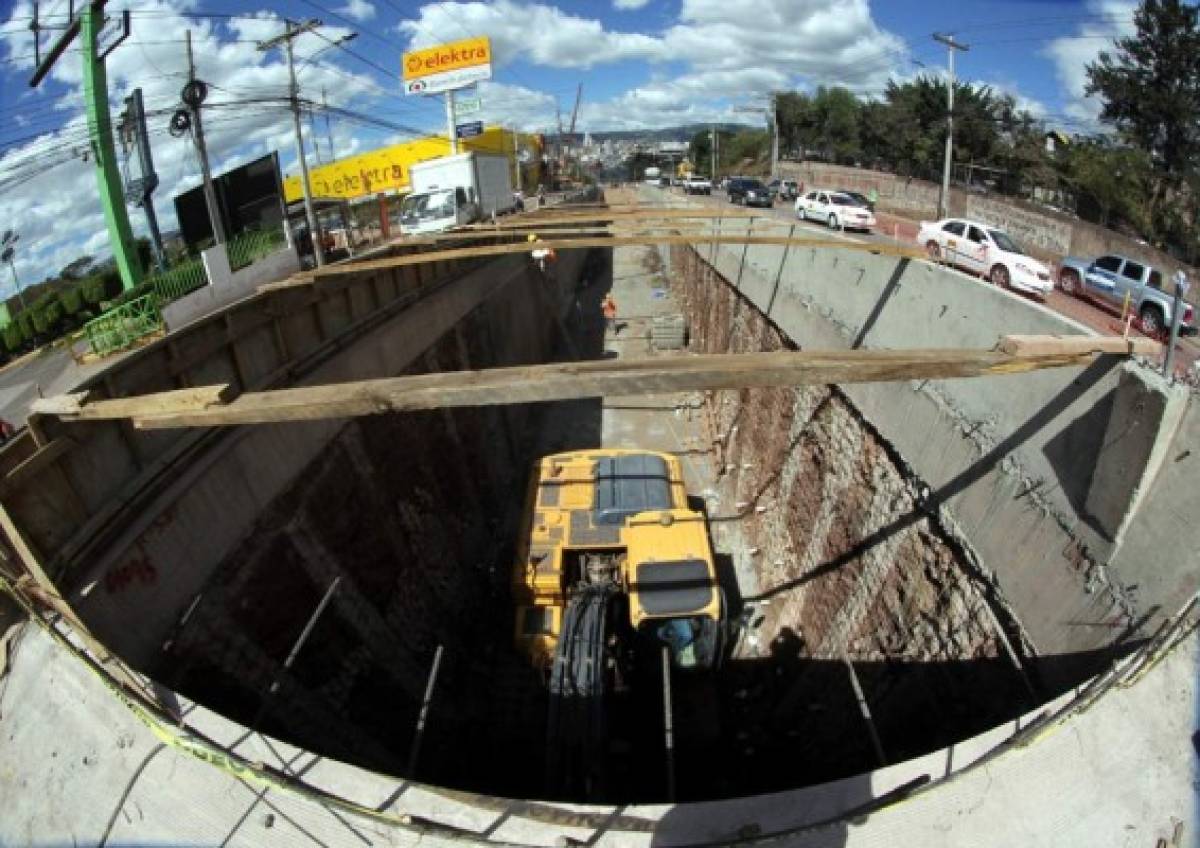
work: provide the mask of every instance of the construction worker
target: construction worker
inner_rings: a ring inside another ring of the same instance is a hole
[[[601,307],[606,324],[606,329],[612,332],[614,336],[619,335],[619,329],[616,322],[617,314],[617,305],[610,291],[605,296],[602,302]]]
[[[546,272],[548,264],[552,262],[556,259],[556,254],[552,248],[548,248],[542,245],[539,238],[536,234],[532,233],[526,238],[529,243],[537,245],[531,252],[531,256],[542,272]]]

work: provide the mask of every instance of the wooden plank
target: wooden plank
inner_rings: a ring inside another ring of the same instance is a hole
[[[1058,335],[1010,335],[1002,338],[997,346],[1000,351],[1015,355],[1106,353],[1110,354],[1154,356],[1162,354],[1163,345],[1154,339],[1116,336]]]
[[[614,221],[685,219],[699,220],[721,218],[759,218],[770,217],[767,212],[751,212],[737,209],[702,207],[644,207],[634,210],[621,211],[601,210],[551,215],[529,218],[508,218],[493,224],[489,222],[467,225],[462,229],[491,230],[502,230],[529,226],[530,222],[543,226],[548,223],[577,223],[583,221],[605,222]]]
[[[33,402],[32,411],[42,414],[54,414],[60,417],[77,420],[94,420],[128,418],[158,412],[175,412],[186,409],[202,409],[213,404],[223,404],[236,398],[238,389],[228,384],[222,384],[181,389],[139,396],[97,400],[79,404],[73,396],[39,399]]]
[[[429,374],[243,394],[231,403],[200,408],[173,407],[159,396],[146,396],[141,410],[128,405],[119,411],[121,417],[133,416],[135,426],[145,429],[192,426],[217,426],[358,416],[409,410],[497,405],[715,389],[957,378],[1012,374],[1042,369],[1086,365],[1093,354],[1056,354],[1013,356],[996,350],[958,349],[921,349],[898,351],[790,351],[589,361]]]
[[[0,480],[0,499],[7,495],[44,469],[77,445],[76,441],[68,437],[61,437],[51,440],[45,447],[40,447],[35,453],[16,466]]]
[[[562,250],[604,247],[705,244],[768,245],[837,249],[916,258],[926,258],[925,252],[912,247],[828,239],[790,238],[786,236],[750,236],[734,234],[698,234],[621,236],[566,239],[542,239],[540,247]],[[454,248],[325,267],[318,271],[300,273],[280,282],[264,284],[258,288],[259,292],[293,288],[344,275],[405,266],[430,264],[450,259],[475,258],[526,253],[531,249],[526,241],[495,245],[481,245],[465,248]]]
[[[530,233],[545,237],[568,235],[625,235],[650,234],[664,231],[668,234],[681,233],[706,233],[710,231],[708,224],[697,224],[689,222],[667,223],[624,224],[617,222],[609,225],[593,224],[583,226],[543,225],[530,222],[526,225],[499,230],[481,229],[466,231],[457,230],[423,237],[393,241],[392,246],[420,246],[459,241],[476,241],[488,239],[506,239],[525,238]],[[783,229],[787,229],[787,222],[777,221],[778,225]]]

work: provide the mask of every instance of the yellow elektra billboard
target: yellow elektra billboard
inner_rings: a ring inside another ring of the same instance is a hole
[[[490,38],[482,36],[456,41],[406,53],[401,57],[405,95],[427,95],[456,89],[492,77]]]
[[[409,170],[416,163],[449,155],[449,144],[446,136],[431,136],[373,150],[310,169],[310,183],[314,198],[356,199],[382,193],[406,192],[410,189]],[[514,151],[513,131],[494,126],[486,128],[480,136],[459,140],[459,152],[478,151],[506,155],[511,161]],[[528,152],[530,162],[535,164],[541,160],[540,136],[517,133],[517,144],[522,152]],[[284,178],[285,199],[290,203],[303,198],[300,176],[296,175]]]

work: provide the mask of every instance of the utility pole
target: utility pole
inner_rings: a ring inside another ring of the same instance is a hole
[[[770,101],[772,132],[771,163],[770,172],[771,178],[775,178],[777,169],[779,148],[778,114],[777,101],[777,92],[772,92],[770,96]]]
[[[458,151],[456,124],[455,97],[455,90],[451,89],[445,93],[445,98],[447,121],[447,125],[450,155],[456,155]]]
[[[295,38],[322,25],[321,20],[311,19],[303,23],[296,23],[285,19],[285,30],[282,34],[257,45],[259,51],[266,51],[282,44],[285,49],[290,78],[289,95],[296,137],[306,215],[315,258],[317,266],[324,266],[325,260],[318,221],[313,207],[311,186],[302,135],[297,83],[294,64],[292,44]]]
[[[19,239],[19,235],[10,229],[5,231],[0,240],[0,261],[8,262],[16,288],[22,311],[26,309],[23,293],[15,268],[14,258],[15,250],[15,245]]]
[[[159,180],[153,165],[151,150],[146,128],[144,107],[141,88],[135,88],[126,100],[126,111],[122,116],[118,131],[123,150],[128,160],[130,147],[135,147],[138,165],[138,176],[128,180],[126,186],[126,200],[144,209],[156,266],[158,272],[166,272],[167,266],[152,196],[159,184]]]
[[[36,3],[31,28],[34,32],[36,69],[30,80],[30,87],[37,87],[77,35],[81,41],[80,47],[85,105],[91,152],[95,162],[99,195],[114,257],[125,290],[133,289],[141,280],[143,273],[132,234],[123,189],[123,183],[113,139],[108,99],[105,57],[129,35],[130,17],[127,11],[122,16],[124,32],[120,37],[106,45],[102,53],[98,52],[98,35],[105,22],[104,11],[107,0],[91,0],[84,3],[79,15],[72,15],[64,31],[51,47],[45,58],[41,57],[39,34],[42,27],[37,18]]]
[[[952,163],[954,92],[955,80],[954,56],[956,51],[968,51],[970,46],[955,40],[951,34],[933,33],[934,41],[945,44],[948,48],[948,101],[947,126],[943,175],[938,207],[938,219],[947,217],[950,197],[950,179]]]
[[[514,186],[514,191],[522,191],[520,173],[520,156],[518,134],[515,126],[511,129],[513,152]]]
[[[181,97],[189,112],[191,129],[202,173],[204,195],[214,239],[214,243],[220,244],[226,241],[222,218],[214,190],[202,125],[201,105],[207,94],[207,86],[196,78],[192,47],[191,33],[189,29],[186,33],[186,48],[188,64],[188,81],[182,90]]]
[[[322,105],[324,112],[324,118],[327,140],[329,162],[333,162],[335,158],[328,107],[326,90],[324,86],[322,88]]]
[[[716,124],[712,124],[710,152],[711,156],[710,179],[715,185],[717,178],[717,141],[718,137]]]

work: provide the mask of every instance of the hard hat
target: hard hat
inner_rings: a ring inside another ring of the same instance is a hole
[[[538,236],[534,233],[530,233],[527,237],[527,241],[533,242],[538,240]]]

